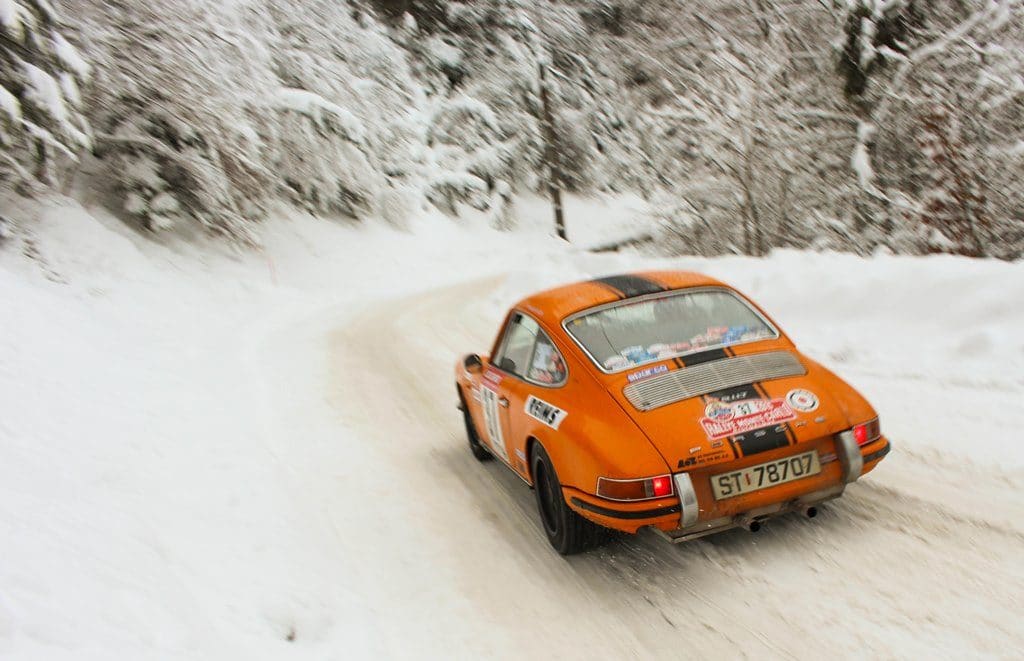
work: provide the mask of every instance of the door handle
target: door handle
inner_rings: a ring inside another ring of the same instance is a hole
[[[509,407],[509,400],[505,397],[501,397],[498,401],[499,405],[505,408]]]

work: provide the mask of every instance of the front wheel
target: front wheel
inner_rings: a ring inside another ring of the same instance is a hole
[[[531,464],[538,507],[542,523],[550,543],[561,555],[572,555],[586,550],[598,544],[603,538],[603,528],[584,518],[569,507],[563,496],[561,486],[551,461],[543,447],[538,443],[534,449]]]

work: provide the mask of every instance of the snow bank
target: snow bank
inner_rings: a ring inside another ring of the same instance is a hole
[[[289,648],[288,632],[298,626],[315,650],[316,629],[372,638],[374,613],[361,613],[341,574],[330,588],[318,574],[335,562],[322,555],[323,544],[294,519],[288,460],[278,461],[264,431],[271,417],[253,375],[265,335],[323,307],[352,306],[460,276],[444,246],[391,232],[349,230],[305,218],[268,226],[266,254],[234,256],[215,245],[198,251],[185,244],[166,249],[149,244],[112,218],[94,219],[74,205],[53,204],[33,226],[33,236],[24,251],[8,242],[0,253],[0,294],[5,302],[4,322],[0,327],[0,397],[5,409],[0,431],[0,658],[91,658],[167,656],[275,658]],[[293,361],[317,351],[315,346],[293,346]],[[408,265],[415,262],[430,275],[413,280]],[[338,285],[361,281],[374,282],[372,291]],[[484,273],[484,259],[461,260]]]

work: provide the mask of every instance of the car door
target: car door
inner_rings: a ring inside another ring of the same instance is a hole
[[[511,466],[515,467],[509,449],[509,421],[510,391],[514,391],[514,376],[518,364],[525,364],[532,350],[536,331],[523,324],[524,315],[514,311],[509,317],[492,357],[490,366],[481,379],[480,398],[484,421],[484,427],[487,440],[493,454]]]
[[[526,462],[525,437],[522,432],[522,417],[535,391],[558,386],[564,383],[567,375],[564,359],[536,321],[524,313],[514,312],[510,317],[505,333],[492,362],[502,380],[490,392],[482,396],[489,435],[492,428],[498,445],[497,451],[508,464],[526,479],[529,472]]]

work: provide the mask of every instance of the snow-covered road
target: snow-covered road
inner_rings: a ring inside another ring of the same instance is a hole
[[[532,233],[504,234],[436,223],[406,234],[299,219],[267,226],[267,252],[239,256],[192,244],[161,247],[64,203],[53,206],[34,227],[33,247],[0,251],[0,659],[259,658],[669,658],[714,656],[770,658],[1011,656],[1023,647],[1024,527],[1024,403],[1024,311],[1005,303],[1024,299],[1024,265],[950,258],[919,259],[780,252],[761,260],[742,258],[656,260],[630,254],[597,257]],[[653,267],[698,269],[734,283],[764,305],[803,348],[853,382],[874,404],[896,449],[878,469],[811,520],[793,516],[771,521],[757,534],[738,530],[673,547],[652,536],[622,537],[586,555],[564,558],[548,548],[527,486],[497,463],[478,464],[468,452],[455,402],[451,368],[458,353],[486,350],[504,310],[521,295],[544,286],[603,273]]]
[[[414,611],[384,620],[383,652],[412,654],[465,631],[465,607],[484,631],[469,649],[609,658],[731,655],[742,649],[759,656],[818,658],[839,652],[846,656],[896,650],[907,656],[1001,655],[1024,645],[1024,634],[1017,619],[1024,590],[1024,528],[1016,518],[1024,506],[1015,476],[992,469],[974,471],[936,453],[909,452],[895,439],[897,450],[886,464],[811,521],[795,516],[773,521],[757,534],[735,531],[673,547],[652,536],[619,539],[589,555],[564,559],[547,548],[529,488],[497,463],[477,464],[465,446],[450,379],[450,356],[468,347],[485,347],[493,330],[474,314],[473,302],[487,297],[495,284],[487,280],[379,304],[332,332],[330,361],[332,372],[331,404],[366,443],[351,462],[365,467],[367,453],[374,458],[369,482],[384,482],[373,494],[384,501],[391,527],[369,526],[357,554],[369,548],[389,559],[382,567],[389,590],[369,589],[368,601],[407,605]],[[352,483],[346,506],[365,500],[364,483]]]

